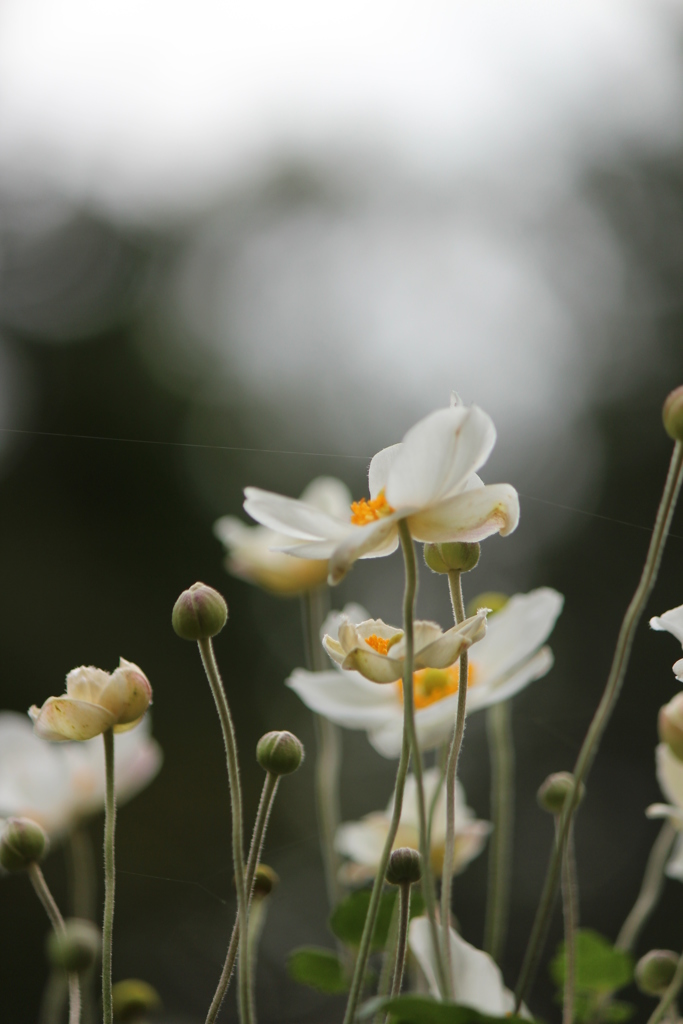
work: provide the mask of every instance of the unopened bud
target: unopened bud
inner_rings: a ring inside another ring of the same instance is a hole
[[[298,769],[304,757],[304,747],[300,740],[289,731],[272,731],[264,735],[257,744],[256,753],[257,760],[263,769],[276,776],[289,775]]]
[[[148,1013],[160,1010],[162,1006],[159,995],[153,987],[144,981],[137,979],[127,979],[113,985],[112,990],[113,1016],[115,1020],[123,1022],[137,1021]]]
[[[652,950],[638,960],[635,969],[635,980],[638,987],[644,994],[660,997],[666,990],[672,981],[679,962],[679,955],[673,951],[665,950]]]
[[[492,591],[488,591],[480,594],[468,602],[467,607],[467,617],[475,615],[478,609],[485,608],[489,609],[489,618],[504,608],[509,600],[508,595],[502,592]]]
[[[660,709],[658,716],[658,730],[661,741],[667,745],[676,758],[683,761],[683,691],[674,696],[671,701]]]
[[[537,795],[537,799],[541,808],[555,815],[561,814],[567,797],[571,794],[574,786],[574,779],[572,774],[568,772],[558,772],[549,775],[539,789]],[[585,792],[585,787],[581,782],[578,793],[577,806],[583,799]]]
[[[421,857],[418,851],[409,847],[402,847],[393,851],[390,857],[386,872],[386,878],[389,883],[394,885],[411,884],[418,882],[422,874],[422,868]]]
[[[223,629],[228,617],[227,605],[222,595],[212,588],[198,581],[179,596],[173,608],[172,622],[175,632],[184,639],[196,641],[213,637]]]
[[[8,818],[0,839],[0,865],[7,871],[12,872],[22,870],[41,860],[46,853],[49,845],[47,835],[40,825],[28,818]]]
[[[101,950],[101,931],[94,923],[83,919],[67,919],[64,933],[50,932],[47,939],[47,956],[52,967],[64,969],[69,972],[82,972],[88,969],[98,960]]]
[[[683,441],[683,386],[679,386],[670,393],[665,400],[663,407],[662,414],[664,426],[666,431],[673,440],[678,441]]]
[[[275,871],[267,865],[263,864],[259,864],[256,869],[254,876],[253,889],[253,895],[254,899],[261,899],[269,896],[279,883],[279,877]]]
[[[443,574],[452,571],[468,572],[475,568],[479,560],[480,554],[480,543],[449,542],[447,543],[428,543],[424,545],[424,559],[427,566],[434,572]]]

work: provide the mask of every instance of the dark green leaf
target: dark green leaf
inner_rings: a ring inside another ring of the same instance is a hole
[[[521,1017],[511,1015],[498,1018],[482,1014],[473,1009],[455,1004],[439,1002],[428,996],[404,995],[394,999],[380,1001],[372,1000],[362,1012],[361,1017],[376,1013],[380,1009],[388,1010],[391,1024],[530,1024]]]
[[[635,1007],[631,1004],[624,1001],[614,1000],[606,1006],[601,1015],[601,1020],[611,1022],[613,1024],[619,1024],[631,1018],[635,1012]]]
[[[339,994],[347,991],[349,987],[349,982],[342,965],[338,958],[331,950],[315,947],[303,947],[292,951],[288,958],[287,969],[290,977],[297,982],[324,993],[329,994]]]
[[[350,946],[358,947],[360,943],[369,905],[371,893],[366,889],[352,893],[335,907],[329,919],[330,928],[335,936]],[[382,892],[371,949],[380,950],[386,946],[391,919],[397,897],[397,890]],[[424,901],[420,890],[414,890],[411,899],[411,918],[424,913]]]
[[[580,992],[604,994],[613,992],[626,985],[632,980],[633,972],[632,958],[625,952],[615,949],[609,941],[598,933],[590,929],[581,929],[576,934],[576,991]],[[551,963],[551,974],[558,987],[563,986],[565,974],[565,945],[561,942],[557,955]]]

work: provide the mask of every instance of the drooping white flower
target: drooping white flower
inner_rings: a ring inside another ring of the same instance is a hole
[[[344,516],[329,514],[304,501],[296,500],[251,487],[245,490],[245,509],[256,521],[290,538],[290,544],[282,550],[306,559],[329,559],[329,583],[338,583],[356,559],[390,554],[398,544],[398,520],[406,519],[412,538],[422,542],[480,541],[497,532],[504,536],[515,530],[519,516],[518,496],[511,484],[484,485],[475,472],[487,461],[497,436],[491,418],[478,407],[453,404],[427,416],[408,431],[402,442],[378,452],[369,466],[369,498],[354,502]]]
[[[341,869],[342,880],[348,884],[358,884],[374,878],[390,826],[393,804],[393,796],[386,810],[369,814],[359,821],[342,824],[337,831],[335,845],[337,851],[348,859]],[[472,809],[467,806],[463,788],[457,780],[455,795],[455,843],[453,865],[453,874],[459,874],[482,851],[491,827],[490,823],[476,818]],[[431,858],[434,874],[441,875],[444,860],[446,825],[445,788],[439,769],[431,768],[424,772],[423,780],[426,803],[429,807],[438,786],[440,790],[433,815],[431,839]],[[412,773],[406,777],[401,818],[393,848],[408,847],[419,850],[419,817],[416,780]]]
[[[490,956],[467,942],[451,928],[450,933],[450,944],[453,986],[453,1002],[474,1009],[483,1014],[495,1017],[504,1017],[514,1011],[515,1000],[514,995],[505,985],[501,971]],[[409,930],[409,946],[425,975],[431,994],[440,999],[436,975],[436,963],[429,922],[426,917],[418,917],[411,922]],[[437,925],[437,933],[441,932],[441,926]]]
[[[369,619],[356,624],[343,614],[334,636],[327,633],[323,636],[323,645],[332,659],[344,669],[358,671],[366,678],[378,683],[395,682],[402,677],[406,651],[405,638],[402,630],[388,625],[381,620]],[[418,620],[414,624],[414,665],[416,669],[447,669],[458,659],[461,653],[483,637],[486,631],[486,608],[443,633],[436,623]]]
[[[683,605],[682,605],[664,612],[661,616],[655,616],[650,619],[650,625],[652,629],[659,631],[666,631],[670,633],[683,645]],[[683,657],[674,663],[673,668],[674,674],[679,681],[683,682]]]
[[[84,818],[103,809],[105,788],[104,757],[101,739],[95,739],[79,743],[50,744],[39,738],[25,715],[7,711],[0,713],[0,817],[28,817],[38,822],[53,837],[66,833]],[[155,777],[161,765],[162,755],[159,745],[151,736],[151,725],[147,716],[136,728],[115,737],[115,779],[118,802],[122,803],[132,798]]]
[[[214,533],[227,549],[226,567],[230,573],[257,585],[272,593],[284,596],[300,594],[324,583],[328,574],[328,562],[326,558],[296,558],[279,550],[291,543],[290,538],[265,526],[249,526],[234,516],[223,516],[214,524]],[[312,481],[298,500],[326,514],[342,518],[347,514],[352,496],[344,483],[332,477],[320,477]]]
[[[467,711],[473,712],[509,698],[533,681],[545,675],[553,664],[552,651],[544,645],[563,606],[563,596],[551,588],[540,588],[527,594],[514,595],[488,622],[486,636],[471,648],[469,662]],[[385,757],[399,757],[404,719],[401,684],[377,685],[358,673],[340,669],[313,673],[298,668],[287,681],[308,707],[347,728],[365,730],[372,745]],[[417,737],[421,748],[429,751],[450,738],[456,712],[460,668],[457,664],[447,669],[421,669],[414,674]],[[346,609],[347,617],[365,617],[366,613],[356,606],[354,610]],[[330,621],[327,632],[333,635],[333,627]]]

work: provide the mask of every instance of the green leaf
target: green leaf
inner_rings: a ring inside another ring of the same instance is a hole
[[[613,1024],[619,1024],[631,1018],[635,1012],[635,1007],[631,1004],[627,1002],[619,1000],[614,1000],[609,1003],[602,1012],[602,1020],[610,1022]]]
[[[329,925],[334,935],[349,946],[359,947],[371,897],[370,890],[364,889],[352,893],[335,907],[329,919]],[[398,893],[394,890],[382,892],[371,947],[375,951],[385,949],[393,911]],[[419,890],[412,892],[410,918],[424,914],[424,900]]]
[[[590,929],[580,929],[576,935],[576,992],[603,994],[609,994],[630,983],[633,976],[633,966],[632,959],[628,953],[615,949],[609,941],[598,933]],[[550,966],[551,976],[559,987],[563,987],[565,975],[565,944],[561,942],[556,956]]]
[[[451,1003],[439,1002],[428,996],[406,995],[387,1000],[371,1000],[359,1015],[362,1018],[372,1015],[381,1009],[388,1010],[391,1024],[529,1024],[529,1022],[518,1016],[493,1017],[482,1014],[471,1008]]]
[[[343,967],[338,957],[330,950],[317,947],[302,947],[291,951],[287,961],[287,970],[291,978],[297,982],[324,993],[329,994],[340,994],[349,990],[349,982]]]

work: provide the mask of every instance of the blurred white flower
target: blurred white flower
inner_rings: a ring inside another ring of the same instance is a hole
[[[488,622],[486,636],[471,649],[469,662],[467,711],[472,712],[509,698],[533,681],[545,675],[553,665],[552,651],[543,645],[552,630],[563,605],[563,596],[551,588],[540,588],[527,594],[514,595]],[[340,669],[313,673],[297,668],[286,682],[312,710],[347,728],[367,730],[370,743],[385,757],[399,757],[403,723],[402,691],[400,684],[380,686],[357,673]],[[460,668],[457,664],[447,669],[421,669],[414,674],[417,737],[422,750],[434,749],[449,738],[455,719]],[[354,612],[346,608],[347,616],[365,617],[365,611],[357,606]]]
[[[358,884],[374,878],[390,826],[394,800],[393,795],[386,810],[365,815],[360,821],[342,824],[337,831],[335,845],[338,852],[349,859],[340,872],[342,880],[347,884]],[[460,783],[456,781],[455,802],[455,843],[453,865],[453,874],[458,874],[481,852],[491,828],[490,823],[476,819],[473,810],[467,806],[464,791]],[[438,786],[439,791],[433,817],[431,839],[431,858],[434,874],[441,875],[444,860],[446,824],[445,789],[439,769],[431,768],[424,772],[424,784],[425,798],[429,807]],[[419,850],[419,819],[416,780],[412,773],[406,779],[401,818],[393,848],[408,847]]]
[[[0,713],[0,817],[23,816],[35,820],[53,837],[67,832],[84,818],[103,809],[105,786],[104,753],[100,738],[84,742],[53,745],[37,737],[26,715],[7,711]],[[115,737],[115,776],[118,801],[122,803],[132,798],[155,777],[161,767],[162,753],[159,744],[152,738],[149,718],[145,718],[136,728]]]
[[[323,637],[323,644],[330,657],[344,669],[358,671],[366,678],[377,683],[395,682],[402,677],[405,657],[405,642],[403,630],[387,625],[381,620],[369,619],[356,624],[343,615],[338,627],[336,637],[326,633]],[[416,669],[444,669],[450,667],[466,649],[486,634],[486,608],[443,633],[437,623],[417,620],[414,624],[414,665]]]
[[[659,631],[666,631],[670,633],[683,645],[683,605],[682,605],[667,611],[660,616],[655,616],[650,619],[650,625],[652,629]],[[676,677],[679,681],[683,682],[683,657],[673,664],[673,670]]]
[[[509,484],[484,485],[475,472],[487,461],[497,436],[491,418],[476,406],[466,407],[458,403],[431,413],[408,431],[403,441],[375,454],[369,468],[370,499],[353,502],[347,516],[331,515],[306,502],[249,487],[245,489],[245,509],[255,520],[296,542],[282,549],[303,558],[329,559],[329,582],[338,583],[356,559],[390,554],[398,544],[398,521],[406,519],[413,539],[426,542],[479,541],[497,532],[504,536],[515,530],[519,516],[518,493]]]
[[[683,762],[677,758],[665,743],[660,743],[656,749],[656,774],[661,789],[669,803],[650,805],[646,810],[647,816],[651,818],[667,817],[680,833],[676,841],[672,855],[666,866],[666,874],[683,882]]]
[[[248,526],[236,517],[224,516],[215,522],[214,533],[227,549],[226,569],[232,574],[262,587],[268,591],[283,596],[299,594],[324,583],[328,574],[328,562],[326,558],[296,558],[279,550],[290,543],[290,538],[265,526]],[[333,477],[320,477],[312,481],[303,492],[299,500],[328,515],[343,518],[348,512],[352,497],[345,484]]]

